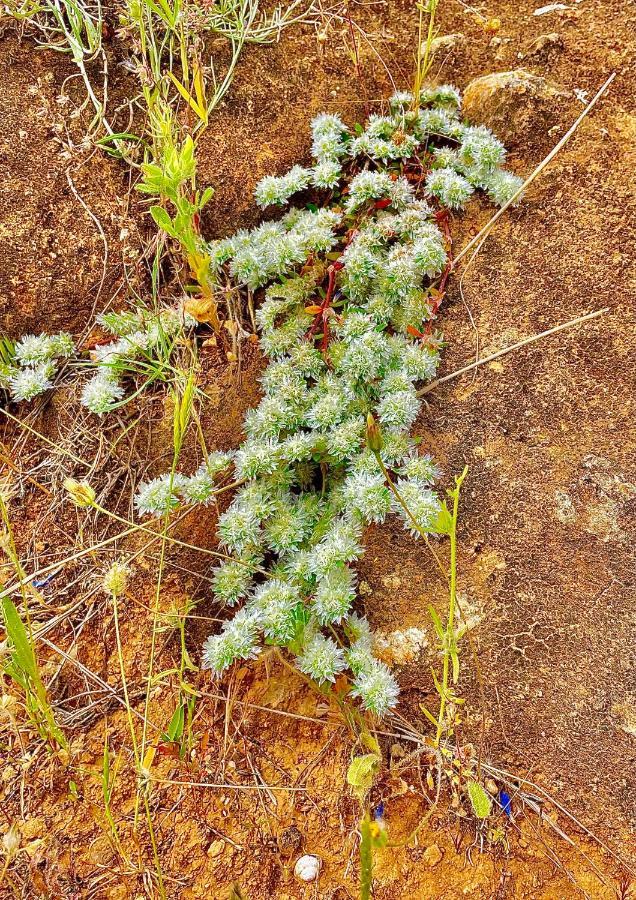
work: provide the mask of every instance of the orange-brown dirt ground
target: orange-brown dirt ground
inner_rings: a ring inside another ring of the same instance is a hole
[[[524,792],[554,798],[542,806],[550,825],[514,795],[512,820],[499,815],[500,841],[481,833],[444,798],[410,846],[376,853],[375,899],[628,897],[636,862],[636,738],[635,455],[636,9],[629,1],[569,0],[538,16],[539,1],[491,2],[475,12],[454,0],[442,0],[438,12],[439,35],[464,35],[434,59],[433,76],[463,88],[475,77],[522,67],[561,88],[541,116],[524,115],[500,122],[514,171],[526,176],[563,134],[612,71],[618,74],[606,95],[517,207],[503,217],[470,266],[452,280],[440,319],[446,338],[442,375],[535,332],[607,305],[607,314],[503,357],[430,393],[415,430],[449,478],[468,464],[459,531],[460,597],[476,623],[470,633],[483,687],[467,644],[462,657],[461,690],[466,699],[464,739],[482,747],[484,762],[532,782]],[[248,900],[357,897],[359,807],[344,784],[352,744],[333,706],[279,664],[260,661],[244,667],[219,684],[198,672],[194,751],[189,763],[156,753],[149,800],[168,897],[221,899],[234,881]],[[140,551],[121,611],[122,645],[133,707],[142,712],[159,547],[142,534],[131,544],[116,542],[66,566],[30,597],[36,626],[45,626],[39,649],[52,700],[71,744],[69,761],[49,755],[36,737],[0,722],[0,833],[17,823],[22,847],[0,884],[0,897],[119,898],[157,896],[152,853],[143,815],[134,834],[135,782],[126,714],[108,689],[121,690],[112,608],[99,586],[99,575],[118,553]],[[71,116],[83,94],[71,62],[4,21],[0,24],[1,325],[10,336],[65,328],[84,341],[97,312],[146,288],[144,249],[153,230],[123,163],[77,145],[81,122]],[[338,111],[351,123],[378,109],[393,87],[409,87],[418,27],[414,3],[350,3],[360,61],[357,73],[350,56],[351,31],[340,23],[294,27],[275,46],[246,46],[230,91],[199,142],[199,181],[217,191],[202,224],[207,237],[223,236],[259,220],[251,192],[258,178],[309,158],[308,119],[321,110]],[[131,492],[138,479],[165,471],[171,450],[171,413],[162,390],[98,428],[79,406],[72,378],[46,403],[12,410],[52,444],[4,419],[1,452],[12,523],[24,568],[32,571],[116,533],[123,526],[72,508],[59,488],[65,475],[91,478],[104,505],[132,517]],[[399,668],[402,716],[426,731],[420,703],[432,704],[430,602],[442,608],[445,596],[424,549],[396,525],[369,530],[359,575],[369,585],[363,601],[374,627],[385,632],[414,625],[428,632],[429,644],[415,661]],[[202,423],[209,447],[236,447],[245,410],[257,402],[261,356],[247,343],[239,382],[220,345],[202,348],[203,384],[211,398]],[[185,634],[194,661],[220,612],[210,596],[208,559],[169,548],[160,606],[163,612],[191,597],[198,602]],[[387,767],[371,797],[383,802],[390,837],[398,843],[414,828],[430,804],[416,759],[397,773]],[[178,640],[169,629],[158,636],[156,671],[165,673],[152,690],[150,742],[157,746],[174,708]],[[101,777],[105,735],[118,773],[111,806],[127,861],[113,849],[104,812]],[[134,79],[122,66],[116,36],[107,45],[113,105],[136,93]],[[215,510],[190,513],[174,534],[213,549]],[[465,244],[492,212],[478,202],[453,228],[457,248]],[[298,853],[316,853],[323,862],[318,882],[302,886],[292,875]],[[385,762],[402,761],[411,748],[397,737],[381,736]],[[221,70],[228,50],[220,38],[210,47]],[[483,27],[483,18],[502,21],[495,36]],[[194,440],[182,463],[194,465]]]

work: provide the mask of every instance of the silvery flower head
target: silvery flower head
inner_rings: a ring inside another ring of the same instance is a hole
[[[284,176],[266,176],[258,182],[254,191],[257,204],[263,208],[272,205],[284,205],[293,194],[303,190],[309,185],[311,178],[311,171],[298,165],[293,167]]]
[[[439,353],[436,351],[417,343],[399,338],[404,341],[400,355],[406,372],[416,381],[427,381],[434,377],[439,363]]]
[[[440,168],[432,171],[426,179],[426,186],[428,191],[439,200],[442,205],[451,209],[459,209],[464,206],[474,191],[473,187],[468,180],[450,168]]]
[[[394,510],[403,520],[405,529],[409,530],[414,537],[420,536],[421,532],[431,532],[441,508],[440,502],[436,494],[431,490],[426,482],[415,479],[399,479],[396,486],[405,506],[409,509],[410,516],[406,513],[402,505],[394,500]]]
[[[333,640],[317,633],[307,639],[302,652],[296,659],[296,665],[300,670],[320,684],[327,682],[335,682],[336,677],[345,667],[344,653]]]
[[[249,441],[244,443],[235,455],[235,465],[237,479],[250,479],[273,473],[279,464],[278,446],[273,440],[265,440],[261,441]]]
[[[253,573],[250,566],[238,561],[229,560],[213,570],[212,587],[216,598],[229,606],[233,606],[248,595],[252,582]]]
[[[461,94],[454,86],[447,84],[431,87],[426,87],[420,93],[420,103],[424,105],[431,105],[448,109],[452,111],[458,111],[461,105]]]
[[[183,500],[189,504],[207,504],[211,499],[214,493],[215,489],[213,478],[206,468],[202,467],[191,476],[184,478],[180,486],[180,493]]]
[[[384,476],[358,472],[347,477],[344,486],[344,494],[347,509],[357,512],[365,523],[382,523],[391,510],[391,493],[385,482]]]
[[[116,403],[124,397],[124,389],[108,369],[99,372],[84,385],[80,402],[92,412],[98,415],[102,415],[112,410]]]
[[[408,91],[398,91],[391,96],[389,100],[389,107],[393,113],[400,112],[410,107],[413,102],[413,94]]]
[[[220,634],[210,636],[203,645],[202,662],[203,668],[211,669],[214,675],[219,675],[236,661],[240,659],[246,660],[256,658],[260,651],[258,636],[260,623],[258,615],[252,610],[243,607],[234,617],[231,621],[225,623]]]
[[[54,352],[50,335],[44,334],[37,335],[29,334],[23,336],[20,340],[16,342],[14,349],[15,360],[22,366],[35,366],[40,363],[48,361],[54,358]]]
[[[399,471],[401,475],[409,479],[415,480],[427,485],[432,484],[441,477],[441,470],[436,464],[431,456],[427,454],[410,456],[403,464]]]
[[[52,379],[55,373],[55,367],[52,362],[48,361],[36,365],[14,370],[8,379],[8,385],[11,397],[15,402],[30,401],[53,386]]]
[[[355,575],[349,567],[341,566],[331,570],[322,578],[318,581],[315,594],[312,601],[312,610],[321,625],[336,624],[348,615],[355,598]]]
[[[463,166],[470,170],[478,178],[486,177],[503,164],[506,156],[506,150],[502,143],[486,127],[471,127],[466,129],[458,153],[458,157]]]
[[[365,644],[370,649],[372,645],[372,633],[370,625],[368,621],[364,616],[360,616],[354,612],[349,615],[345,624],[345,630],[352,645],[353,643]]]
[[[320,375],[324,373],[326,366],[320,351],[315,348],[307,341],[303,341],[293,348],[290,355],[290,360],[291,364],[298,372],[301,376],[317,379]]]
[[[231,508],[235,506],[248,511],[260,524],[271,515],[276,506],[276,497],[271,485],[264,478],[250,482],[240,489],[236,495]]]
[[[523,179],[513,173],[500,169],[496,169],[481,181],[481,185],[486,191],[490,199],[499,206],[503,206],[510,201],[523,185]],[[515,203],[521,198],[519,196]]]
[[[250,546],[257,544],[260,536],[260,524],[252,511],[241,505],[234,504],[218,518],[218,532],[222,544],[230,550],[236,553],[240,553]]]
[[[331,160],[327,159],[317,163],[314,167],[312,177],[312,182],[315,187],[322,188],[332,188],[336,186],[342,176],[342,170],[340,164],[337,160]]]
[[[351,213],[370,200],[378,200],[386,197],[390,197],[394,188],[394,182],[386,172],[363,171],[354,177],[349,184],[349,196],[345,205],[346,211]]]
[[[364,439],[366,424],[363,416],[357,416],[347,419],[329,430],[326,434],[327,448],[330,455],[337,461],[343,461],[354,455],[360,448]]]
[[[312,120],[311,126],[313,142],[312,147],[312,155],[320,161],[336,159],[346,153],[346,139],[348,135],[348,129],[337,114],[329,114],[321,113]]]
[[[358,640],[353,642],[345,652],[345,659],[347,665],[356,678],[363,673],[373,669],[375,661],[372,652],[371,645],[371,641],[362,640]]]
[[[178,478],[166,474],[140,485],[135,496],[135,505],[140,515],[151,515],[159,517],[179,507],[179,499],[175,492],[179,482]]]
[[[297,550],[311,531],[312,521],[302,504],[293,502],[290,496],[288,501],[280,503],[266,525],[264,535],[266,545],[273,551],[280,554],[292,550]]]
[[[277,645],[285,645],[292,641],[296,633],[298,621],[296,614],[297,609],[301,601],[297,588],[289,582],[275,578],[257,588],[250,605],[259,613],[262,629],[265,635]]]
[[[381,399],[377,407],[377,414],[380,422],[388,427],[400,430],[409,428],[417,417],[421,404],[414,389],[390,393]]]
[[[380,717],[386,714],[389,710],[397,705],[399,693],[399,688],[388,667],[375,660],[372,666],[363,668],[355,678],[351,692],[352,696],[360,699],[364,709]]]
[[[359,526],[352,521],[341,519],[334,522],[328,532],[312,551],[311,556],[311,564],[313,572],[320,577],[325,576],[331,569],[353,561],[361,556],[363,551],[360,544],[361,530]]]

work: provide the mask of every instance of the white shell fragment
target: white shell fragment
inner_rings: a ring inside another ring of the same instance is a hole
[[[554,3],[535,9],[533,13],[534,16],[541,16],[552,12],[566,10],[570,8],[566,5],[562,3]]]
[[[295,876],[302,881],[307,882],[311,882],[316,880],[320,871],[321,865],[321,860],[317,856],[309,855],[304,855],[297,860],[294,870]]]

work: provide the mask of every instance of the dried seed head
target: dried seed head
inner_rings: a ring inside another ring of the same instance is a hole
[[[11,859],[19,849],[21,841],[21,836],[17,825],[12,824],[8,831],[4,834],[2,841],[3,848],[8,859]]]
[[[105,574],[103,580],[103,587],[106,593],[116,597],[120,596],[125,591],[129,575],[129,569],[123,562],[115,561]]]
[[[369,411],[367,418],[366,441],[370,450],[375,453],[380,452],[383,446],[382,434],[378,425],[372,414]]]
[[[79,482],[75,479],[71,478],[66,478],[63,485],[73,501],[78,507],[85,508],[93,506],[95,502],[96,496],[95,490],[86,482]]]

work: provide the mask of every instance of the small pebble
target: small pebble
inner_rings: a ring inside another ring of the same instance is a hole
[[[311,882],[316,880],[319,874],[321,866],[321,861],[317,856],[309,855],[303,855],[297,860],[294,870],[295,876],[300,880],[306,882]]]
[[[425,864],[431,867],[435,866],[441,861],[443,854],[438,845],[435,843],[427,847],[422,856],[422,858]]]

